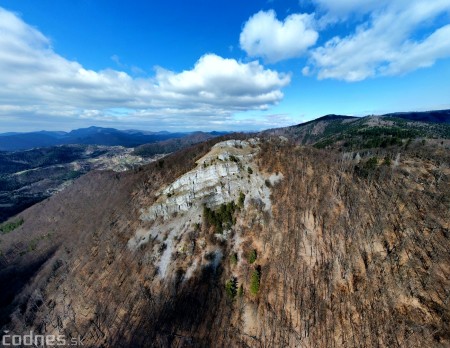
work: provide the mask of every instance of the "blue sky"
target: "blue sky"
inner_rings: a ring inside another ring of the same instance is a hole
[[[165,1],[67,0],[0,0],[0,131],[65,130],[94,125],[120,128],[179,131],[202,130],[256,130],[300,123],[330,113],[357,115],[380,114],[389,112],[440,109],[450,108],[450,0],[296,0],[246,1],[224,0],[169,0]]]

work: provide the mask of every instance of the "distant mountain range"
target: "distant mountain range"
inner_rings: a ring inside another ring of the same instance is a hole
[[[450,110],[434,110],[436,111],[416,112],[403,112],[393,113],[382,115],[385,117],[392,117],[421,122],[444,123],[450,123]]]
[[[207,140],[224,134],[216,132],[207,133],[203,132],[194,132],[180,138],[174,138],[158,142],[150,143],[139,146],[135,148],[134,153],[135,155],[145,157],[151,157],[157,154],[164,154],[171,153],[198,143],[203,142]]]
[[[59,131],[41,131],[24,133],[14,132],[0,133],[0,151],[13,151],[26,150],[35,148],[74,144],[137,147],[144,144],[155,144],[166,140],[186,138],[182,141],[177,141],[162,143],[157,145],[139,149],[139,155],[150,155],[160,152],[162,148],[171,152],[183,148],[186,144],[190,145],[213,137],[227,134],[230,132],[177,132],[173,133],[165,131],[156,132],[136,130],[119,130],[112,128],[93,127],[77,129],[69,132]],[[430,123],[450,124],[450,110],[436,110],[438,111],[389,113],[378,117],[391,118]],[[347,122],[353,119],[358,119],[362,117],[330,114],[292,127],[301,127],[313,124],[322,121],[338,121]]]
[[[385,117],[401,119],[413,121],[417,122],[440,123],[450,123],[450,110],[433,110],[435,111],[415,112],[401,112],[391,113],[380,115],[367,115],[370,116]],[[326,121],[347,120],[351,119],[362,118],[362,117],[351,116],[345,115],[329,114],[310,121],[305,122],[297,125],[298,126],[304,126],[321,121]]]
[[[312,145],[318,148],[339,148],[350,150],[397,146],[410,139],[421,138],[450,139],[450,110],[441,110],[439,111],[396,113],[392,113],[378,116],[372,115],[360,117],[330,114],[311,121],[288,127],[268,130],[263,133],[266,134],[284,136],[299,144],[306,145]]]
[[[105,128],[92,126],[92,127],[77,129],[69,132],[57,131],[43,131],[24,133],[18,133],[12,132],[0,134],[0,151],[12,151],[25,150],[34,148],[73,144],[97,145],[114,146],[135,147],[144,144],[153,143],[170,139],[185,137],[191,133],[172,133],[165,131],[159,132],[155,132],[135,130],[119,130],[112,128]],[[215,136],[226,133],[214,132],[204,134]]]

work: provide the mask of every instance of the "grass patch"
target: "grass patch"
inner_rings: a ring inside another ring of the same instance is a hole
[[[259,291],[260,287],[260,283],[261,273],[260,267],[256,267],[251,276],[250,285],[250,290],[251,294],[256,295]]]
[[[6,234],[11,232],[22,225],[24,222],[23,218],[20,218],[10,222],[6,222],[0,225],[0,233],[2,234]]]
[[[230,299],[234,299],[236,297],[237,293],[237,282],[236,278],[231,278],[233,279],[228,280],[225,285],[225,288],[227,295]]]
[[[232,253],[230,257],[230,262],[233,266],[237,265],[238,261],[238,258],[237,253]]]
[[[32,240],[28,246],[28,252],[32,252],[32,251],[36,250],[37,245],[38,241],[36,240]]]
[[[238,207],[241,208],[244,206],[245,198],[246,197],[244,193],[242,192],[240,192],[238,200]]]
[[[254,248],[249,254],[248,257],[248,261],[251,265],[252,264],[256,261],[257,257],[257,252]]]

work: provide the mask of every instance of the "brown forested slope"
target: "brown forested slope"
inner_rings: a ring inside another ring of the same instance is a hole
[[[294,340],[307,346],[369,346],[394,346],[415,347],[449,345],[450,329],[450,252],[449,227],[450,213],[449,150],[442,148],[418,146],[402,154],[398,166],[380,164],[363,175],[355,167],[354,163],[342,160],[343,156],[335,155],[303,148],[275,151],[269,147],[265,153],[262,166],[278,168],[286,177],[274,191],[275,211],[273,225],[258,237],[265,241],[269,256],[264,271],[260,310],[260,315],[271,335],[265,335],[264,343],[290,345]],[[395,158],[397,152],[384,151],[383,156]]]
[[[266,180],[272,194],[272,212],[265,211],[263,203],[257,200],[247,201],[244,208],[233,211],[234,224],[227,238],[214,235],[214,228],[205,220],[182,236],[192,244],[192,252],[176,251],[172,258],[173,272],[162,279],[154,262],[165,245],[153,239],[134,252],[126,246],[140,224],[139,211],[153,202],[160,187],[171,182],[194,166],[194,161],[207,152],[210,145],[203,144],[143,168],[140,172],[123,174],[93,173],[80,179],[73,187],[26,211],[24,225],[2,238],[2,272],[8,267],[23,267],[39,260],[26,279],[26,287],[16,286],[20,293],[7,309],[11,316],[4,328],[17,332],[63,333],[68,336],[82,335],[86,346],[158,346],[343,347],[400,347],[447,346],[450,342],[450,231],[450,190],[449,149],[439,143],[411,145],[408,150],[395,148],[363,153],[360,162],[354,155],[296,146],[274,138],[263,142],[255,164],[262,172],[283,174],[283,179],[277,183]],[[35,237],[49,232],[50,236],[24,255],[19,252]],[[187,267],[199,256],[206,263],[187,278]],[[223,257],[218,266],[208,261],[212,256],[211,250],[219,250]],[[235,279],[238,291],[226,292],[225,283]],[[251,287],[256,268],[260,276],[259,290]],[[249,256],[253,249],[257,252],[253,263]],[[11,273],[1,273],[7,279]]]

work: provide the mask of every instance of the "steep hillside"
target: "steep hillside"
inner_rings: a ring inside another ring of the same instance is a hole
[[[379,116],[354,117],[334,115],[328,115],[299,125],[266,131],[265,134],[286,136],[297,144],[308,145],[313,145],[318,148],[353,150],[395,146],[408,145],[414,139],[450,139],[450,119],[448,113],[435,111],[427,113],[398,113]]]
[[[20,214],[24,224],[0,236],[1,262],[2,328],[15,333],[29,332],[63,334],[67,337],[81,336],[86,347],[120,347],[139,346],[160,347],[209,346],[248,347],[444,347],[450,345],[450,141],[444,140],[412,141],[407,147],[400,145],[353,151],[312,148],[273,134],[269,137],[214,139],[177,153],[134,171],[123,173],[93,172],[79,179],[68,189]],[[4,280],[14,279],[13,288]]]

